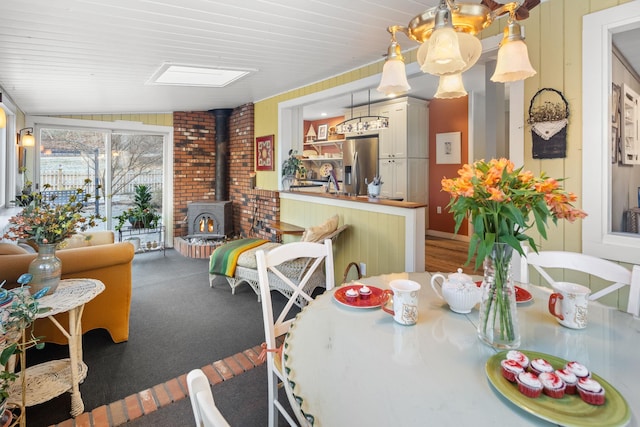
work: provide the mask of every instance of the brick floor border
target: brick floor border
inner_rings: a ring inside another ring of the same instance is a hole
[[[112,427],[119,426],[153,412],[172,403],[188,397],[188,390],[186,382],[186,373],[176,378],[124,398],[120,400],[97,408],[90,412],[85,412],[74,418],[69,419],[58,424],[54,424],[49,427]],[[258,357],[261,351],[261,346],[256,346],[242,352],[212,363],[201,368],[209,380],[210,384],[214,385],[233,378],[264,363],[259,361]]]

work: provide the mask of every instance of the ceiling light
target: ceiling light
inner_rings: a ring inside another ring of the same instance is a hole
[[[1,106],[0,109],[0,128],[5,128],[6,126],[6,120],[7,122],[6,114],[3,108]]]
[[[438,88],[434,98],[443,99],[449,99],[462,97],[468,94],[466,90],[465,90],[463,82],[461,73],[457,73],[453,74],[441,76],[440,75]]]
[[[24,128],[19,130],[18,137],[18,145],[20,145],[24,147],[31,147],[35,145],[35,138],[33,134],[33,127],[27,127],[29,128]],[[23,131],[26,131],[24,135],[23,136]]]
[[[398,94],[407,92],[410,88],[407,80],[404,59],[402,55],[400,46],[397,41],[395,35],[395,27],[389,27],[388,30],[391,34],[391,42],[388,49],[387,58],[383,67],[382,78],[377,90],[388,96],[395,96]]]
[[[255,70],[243,69],[232,69],[216,67],[194,66],[164,63],[156,72],[146,84],[163,85],[190,86],[209,87],[223,87],[245,76]]]
[[[521,34],[521,26],[513,20],[511,15],[508,24],[504,31],[504,36],[499,48],[495,72],[490,79],[495,82],[511,82],[525,79],[536,74],[529,60],[527,47]]]
[[[392,93],[395,83],[399,87],[405,87],[402,82],[406,80],[406,73],[403,61],[397,61],[397,55],[401,58],[399,46],[395,38],[395,33],[399,31],[422,45],[417,51],[417,60],[423,72],[439,76],[448,76],[466,71],[476,63],[482,51],[482,46],[476,35],[491,25],[497,17],[509,12],[510,17],[498,55],[498,63],[494,81],[511,81],[522,80],[536,73],[529,63],[527,48],[520,33],[520,27],[514,19],[528,16],[528,10],[539,3],[535,1],[528,2],[514,1],[505,4],[489,2],[490,7],[484,4],[472,4],[458,3],[454,0],[441,0],[438,6],[427,10],[413,18],[407,26],[394,25],[386,28],[392,35],[392,43],[389,49],[389,55],[384,66],[379,90],[387,94]],[[519,7],[525,12],[519,14]],[[405,90],[409,89],[408,82]]]

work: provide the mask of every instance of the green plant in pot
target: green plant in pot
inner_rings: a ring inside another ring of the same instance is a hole
[[[26,342],[22,342],[22,331],[30,326],[38,314],[47,312],[50,308],[40,307],[38,300],[45,294],[43,290],[31,296],[27,285],[33,277],[29,274],[23,274],[17,281],[22,286],[9,290],[1,289],[5,282],[0,285],[0,370],[0,416],[4,413],[5,407],[10,394],[10,388],[18,376],[8,368],[11,357],[19,354],[27,348],[34,345],[40,350],[45,345],[32,333]]]
[[[127,220],[133,228],[156,228],[161,217],[156,211],[152,204],[153,195],[149,186],[143,184],[135,185],[134,206],[129,208],[119,215],[113,217],[118,220],[118,224],[114,227],[117,231],[121,230]]]
[[[290,149],[288,153],[289,157],[283,162],[282,167],[282,176],[283,189],[288,190],[295,180],[296,174],[300,173],[304,170],[301,159],[297,155],[297,151]]]

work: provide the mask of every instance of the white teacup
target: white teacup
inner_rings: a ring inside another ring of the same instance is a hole
[[[589,288],[581,285],[568,282],[556,282],[553,286],[555,292],[550,295],[548,307],[549,311],[558,321],[563,326],[574,329],[584,329],[587,325],[587,320],[588,298],[591,292]]]
[[[410,280],[399,279],[397,280],[392,280],[389,285],[392,290],[385,290],[385,299],[382,305],[382,309],[393,316],[396,322],[403,325],[413,325],[417,322],[418,314],[418,292],[421,288],[420,284]],[[393,311],[386,307],[389,296],[393,296]]]

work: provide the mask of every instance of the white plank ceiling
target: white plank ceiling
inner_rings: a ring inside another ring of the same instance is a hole
[[[0,5],[0,85],[27,114],[43,114],[164,112],[229,108],[256,101],[342,73],[379,60],[387,50],[389,39],[386,27],[393,24],[407,25],[412,17],[437,4],[436,0],[94,0],[1,0]],[[144,84],[164,62],[215,67],[248,68],[256,71],[224,88],[171,87]],[[404,49],[416,47],[415,43],[405,38],[400,41]]]

